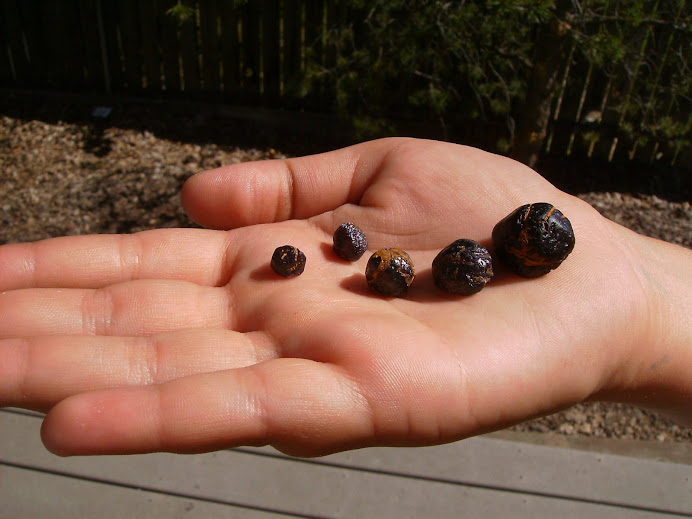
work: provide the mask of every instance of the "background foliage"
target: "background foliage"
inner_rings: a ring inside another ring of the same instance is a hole
[[[458,119],[502,123],[506,132],[496,141],[502,151],[512,151],[525,132],[533,132],[541,147],[547,134],[548,116],[555,111],[558,96],[585,97],[592,116],[585,123],[602,122],[619,127],[642,145],[651,137],[677,140],[690,133],[690,99],[692,80],[689,59],[692,49],[691,28],[692,14],[683,0],[581,0],[563,1],[545,0],[469,1],[409,0],[350,0],[351,22],[332,30],[327,37],[339,57],[333,67],[312,67],[309,78],[328,77],[334,89],[337,109],[354,118],[363,136],[392,128],[392,115],[433,118],[445,126]],[[561,92],[560,78],[571,64],[570,75],[589,77],[589,85],[573,81],[573,92]],[[532,75],[542,74],[537,84],[532,84]],[[599,137],[585,135],[592,141]]]
[[[341,114],[345,127],[354,127],[359,138],[405,133],[457,140],[510,154],[531,165],[547,154],[622,162],[633,160],[657,165],[692,166],[692,69],[692,13],[686,0],[118,0],[62,0],[58,2],[3,0],[0,9],[0,87],[171,99]]]

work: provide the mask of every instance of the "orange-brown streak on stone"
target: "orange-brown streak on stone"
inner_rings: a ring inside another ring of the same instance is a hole
[[[552,265],[552,262],[547,260],[547,259],[535,254],[531,254],[520,248],[511,247],[507,249],[508,253],[514,256],[523,260],[524,266],[547,266]]]

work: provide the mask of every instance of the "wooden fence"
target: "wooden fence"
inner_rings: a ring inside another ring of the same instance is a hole
[[[314,81],[305,92],[305,68],[315,63],[330,67],[336,58],[324,43],[327,32],[350,18],[339,0],[129,0],[0,0],[0,87],[190,99],[236,104],[328,111],[334,109],[334,92]],[[692,126],[691,98],[665,92],[666,65],[673,35],[647,33],[641,55],[647,45],[658,45],[663,61],[653,67],[649,63],[645,73],[658,75],[648,106],[628,111],[627,104],[635,91],[638,71],[629,79],[609,77],[571,55],[565,61],[560,90],[555,103],[545,151],[579,157],[598,157],[609,160],[631,160],[692,168],[691,137],[683,132],[666,138],[652,131],[651,119],[665,117],[675,120],[689,131]],[[171,15],[171,8],[187,6],[188,20]]]
[[[125,92],[137,95],[163,93],[169,96],[178,94],[213,101],[276,104],[283,98],[298,98],[301,77],[304,71],[306,52],[320,53],[325,24],[333,23],[335,13],[334,2],[319,0],[256,0],[245,2],[229,0],[201,0],[184,2],[193,15],[184,21],[169,12],[178,4],[178,0],[30,0],[12,1],[2,0],[0,15],[4,21],[0,35],[3,51],[0,56],[0,83],[21,88],[49,88],[79,91]]]
[[[692,39],[683,21],[683,15],[689,16],[684,3],[680,1],[676,17],[668,23],[644,24],[637,26],[639,36],[632,46],[638,50],[636,56],[620,68],[598,67],[577,57],[574,44],[564,62],[560,90],[552,110],[550,129],[544,151],[562,153],[570,156],[592,158],[621,162],[632,161],[669,166],[692,168],[692,83],[692,64],[688,61],[692,56]],[[649,18],[659,22],[656,12],[659,2],[651,2]],[[681,79],[688,85],[687,89],[679,86]],[[628,74],[621,69],[629,67]]]

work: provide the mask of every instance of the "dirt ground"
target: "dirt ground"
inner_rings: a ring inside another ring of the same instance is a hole
[[[91,106],[66,103],[29,103],[8,99],[0,103],[0,244],[74,234],[131,232],[160,227],[194,227],[181,208],[178,193],[184,181],[196,172],[227,164],[322,150],[303,146],[300,134],[284,141],[285,147],[279,148],[281,137],[274,129],[258,131],[258,121],[244,121],[243,126],[227,120],[220,121],[213,114],[153,109],[146,106],[117,107],[108,120],[90,118]],[[692,248],[692,210],[689,200],[689,181],[683,174],[669,182],[658,173],[637,186],[622,186],[609,181],[598,184],[599,173],[589,166],[589,175],[546,161],[546,176],[562,188],[586,200],[607,217],[640,233]],[[514,427],[520,431],[556,432],[565,435],[670,441],[692,441],[692,429],[682,427],[659,415],[621,404],[595,403],[578,405],[564,411]]]

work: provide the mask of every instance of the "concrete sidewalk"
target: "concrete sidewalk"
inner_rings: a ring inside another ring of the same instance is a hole
[[[443,446],[423,448],[379,448],[365,449],[309,460],[291,459],[270,448],[242,448],[201,455],[156,454],[132,456],[60,458],[47,452],[39,440],[40,415],[4,409],[0,414],[0,519],[43,517],[139,517],[240,518],[299,517],[360,518],[443,517],[566,517],[633,518],[692,517],[692,464],[514,441],[505,433],[478,437]]]

